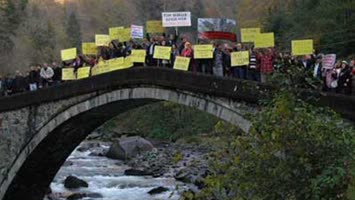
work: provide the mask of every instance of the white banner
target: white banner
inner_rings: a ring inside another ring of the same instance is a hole
[[[143,26],[131,25],[131,38],[138,39],[143,39],[144,34],[143,31],[144,33],[143,28]]]
[[[336,54],[328,54],[323,57],[322,66],[325,69],[332,69],[336,66],[334,66],[336,61],[336,56],[337,58]]]
[[[163,12],[162,15],[162,19],[163,27],[187,27],[191,26],[191,12]]]

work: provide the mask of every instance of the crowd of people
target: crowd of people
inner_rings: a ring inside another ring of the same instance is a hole
[[[344,60],[340,60],[335,64],[333,69],[326,69],[322,67],[323,54],[314,52],[314,54],[300,57],[291,56],[291,53],[279,52],[274,48],[255,49],[252,45],[245,45],[241,43],[214,41],[199,41],[198,44],[213,44],[213,58],[209,59],[194,59],[194,49],[192,44],[186,36],[179,38],[173,34],[168,37],[164,34],[151,37],[148,33],[146,38],[139,42],[134,41],[124,42],[113,41],[106,47],[97,47],[97,55],[85,55],[79,54],[74,60],[63,62],[59,64],[56,62],[32,65],[24,75],[20,71],[16,71],[15,75],[0,76],[0,95],[5,96],[27,91],[34,91],[41,88],[60,84],[62,81],[62,68],[71,67],[76,71],[79,67],[88,66],[95,67],[100,60],[107,60],[116,58],[129,56],[134,49],[146,50],[146,56],[145,63],[135,63],[133,67],[142,67],[146,66],[157,67],[173,68],[175,60],[177,56],[187,57],[191,58],[189,66],[189,71],[196,73],[201,73],[223,77],[232,77],[240,79],[262,82],[267,82],[270,76],[275,72],[284,72],[291,67],[297,67],[301,69],[305,72],[305,76],[309,76],[322,82],[324,91],[333,92],[350,95],[352,90],[352,76],[355,75],[355,59],[348,61]],[[231,54],[238,51],[249,51],[249,65],[234,67],[231,66]],[[171,47],[171,56],[169,60],[154,59],[154,54],[155,46],[167,46]]]

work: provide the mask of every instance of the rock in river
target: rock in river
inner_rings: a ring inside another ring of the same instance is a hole
[[[142,153],[151,151],[155,148],[154,147],[149,141],[144,139],[140,137],[129,137],[121,139],[119,141],[113,142],[107,154],[106,155],[108,158],[122,160],[126,160]]]
[[[86,188],[89,186],[87,182],[85,182],[85,181],[73,176],[69,176],[65,179],[64,184],[65,188],[70,189],[75,189],[83,187]]]
[[[156,188],[155,188],[149,191],[148,194],[153,195],[163,193],[169,191],[169,189],[164,187],[158,187]]]

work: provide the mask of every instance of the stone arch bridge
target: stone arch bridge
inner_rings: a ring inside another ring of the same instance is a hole
[[[193,107],[216,116],[237,126],[247,133],[252,125],[245,116],[249,114],[254,114],[259,110],[258,101],[265,98],[269,97],[273,90],[272,87],[258,83],[191,73],[159,68],[133,68],[133,69],[118,71],[73,82],[69,82],[56,86],[37,91],[20,94],[0,99],[0,200],[42,200],[53,178],[66,159],[77,146],[95,129],[118,114],[134,108],[159,101],[169,101],[184,105]],[[349,119],[355,119],[355,102],[354,98],[327,96],[322,95],[319,103],[332,107]]]

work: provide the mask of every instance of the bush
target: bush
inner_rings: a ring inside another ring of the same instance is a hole
[[[216,154],[215,160],[211,167],[212,174],[206,179],[207,186],[195,199],[216,199],[220,200],[253,199],[276,200],[274,199],[315,200],[347,199],[346,194],[348,187],[354,176],[351,172],[354,156],[355,142],[354,129],[333,112],[327,109],[315,107],[297,99],[294,95],[286,92],[276,97],[255,119],[251,133],[236,137],[230,147]]]

